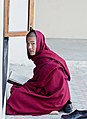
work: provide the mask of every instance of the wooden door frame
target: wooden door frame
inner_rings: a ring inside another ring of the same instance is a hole
[[[34,0],[28,0],[28,22],[27,31],[16,31],[10,32],[9,29],[9,8],[10,0],[4,0],[4,37],[13,37],[20,36],[24,36],[29,32],[30,28],[30,27],[34,27]]]

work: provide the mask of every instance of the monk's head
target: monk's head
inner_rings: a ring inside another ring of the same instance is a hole
[[[30,30],[30,31],[26,36],[27,50],[28,58],[31,59],[35,57],[33,56],[38,56],[36,55],[41,53],[39,52],[42,52],[44,50],[48,50],[49,49],[45,42],[45,38],[43,34],[44,33],[39,32],[41,31],[35,30],[31,29],[33,30]]]

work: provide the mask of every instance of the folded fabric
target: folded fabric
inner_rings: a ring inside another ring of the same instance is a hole
[[[87,113],[85,116],[81,116],[78,118],[76,119],[87,119]]]
[[[78,110],[76,109],[75,111],[72,112],[73,112],[67,115],[63,115],[61,116],[61,119],[82,119],[80,117],[85,116],[87,115],[87,110]],[[82,118],[83,119],[83,118]]]

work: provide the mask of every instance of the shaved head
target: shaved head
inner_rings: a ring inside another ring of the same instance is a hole
[[[36,34],[34,30],[31,30],[26,36],[26,38],[31,37],[36,37]]]

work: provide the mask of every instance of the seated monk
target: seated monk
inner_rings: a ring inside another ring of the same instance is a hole
[[[39,31],[35,30],[32,29],[26,36],[27,52],[28,58],[33,61],[36,66],[33,71],[33,77],[29,80],[23,85],[21,86],[13,85],[11,89],[11,94],[6,104],[6,114],[11,115],[35,115],[52,114],[57,111],[63,110],[66,113],[68,113],[72,111],[70,92],[69,90],[68,81],[70,81],[70,74],[67,66],[65,60],[51,50],[50,49],[46,44],[44,35]]]

